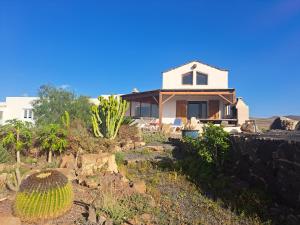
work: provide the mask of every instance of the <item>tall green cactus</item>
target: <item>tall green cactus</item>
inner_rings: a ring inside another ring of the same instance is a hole
[[[18,192],[17,193],[14,208],[15,214],[23,220],[35,222],[35,221],[44,220],[57,217],[64,214],[66,212],[71,208],[73,200],[73,193],[71,184],[68,180],[66,176],[59,172],[54,170],[47,170],[41,172],[35,173],[26,178],[21,184]]]
[[[96,137],[104,137],[110,139],[115,139],[121,124],[124,119],[124,117],[129,105],[125,100],[111,96],[107,100],[103,96],[98,97],[99,105],[92,105],[92,120],[93,130]]]

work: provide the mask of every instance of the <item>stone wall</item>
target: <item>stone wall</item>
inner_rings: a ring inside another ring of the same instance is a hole
[[[262,186],[270,193],[280,201],[293,207],[300,208],[300,142],[289,142],[285,140],[266,140],[255,137],[239,136],[232,136],[231,139],[233,146],[230,152],[229,162],[226,165],[227,171],[246,181],[255,186]]]

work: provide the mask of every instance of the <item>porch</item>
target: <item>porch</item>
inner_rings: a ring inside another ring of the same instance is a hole
[[[126,114],[126,115],[135,118],[157,118],[160,124],[173,124],[176,119],[180,118],[185,124],[192,116],[204,123],[208,122],[219,123],[226,121],[230,124],[237,124],[237,115],[234,104],[236,100],[235,89],[200,89],[195,90],[187,89],[189,90],[175,89],[159,89],[151,91],[133,93],[121,96],[131,104]]]

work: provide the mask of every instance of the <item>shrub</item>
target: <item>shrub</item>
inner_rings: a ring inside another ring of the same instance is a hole
[[[149,143],[158,142],[162,143],[168,141],[168,138],[164,133],[160,132],[144,132],[142,136],[143,136],[143,138],[144,142]]]
[[[222,166],[225,158],[230,146],[229,141],[229,133],[226,132],[222,127],[216,126],[212,124],[208,124],[208,125],[204,127],[204,130],[202,136],[202,149],[200,149],[199,154],[203,157],[213,161],[214,164],[218,167]]]
[[[61,117],[67,111],[71,120],[76,118],[80,118],[86,125],[90,125],[90,118],[91,114],[90,109],[91,104],[88,97],[84,96],[78,96],[74,93],[68,90],[62,88],[58,88],[48,85],[44,85],[39,88],[38,95],[39,99],[33,102],[33,106],[34,114],[34,118],[37,125],[42,125],[54,123],[61,123]]]
[[[122,126],[121,124],[118,134],[118,139],[123,140],[129,139],[135,141],[140,141],[142,139],[142,135],[140,130],[139,128],[135,126],[132,126],[124,124]]]
[[[72,205],[73,198],[73,194],[72,187],[67,178],[61,173],[57,171],[53,170],[46,170],[41,172],[35,173],[26,178],[21,184],[18,193],[17,192],[14,208],[15,214],[22,219],[28,221],[35,221],[53,218],[57,217],[63,214],[69,210]]]
[[[41,129],[40,134],[39,140],[41,144],[42,149],[47,150],[48,152],[48,162],[51,163],[52,161],[52,156],[53,152],[57,152],[61,153],[66,148],[67,144],[67,134],[66,130],[62,128],[59,124],[50,124],[42,127],[42,131]]]
[[[20,157],[20,151],[21,151],[27,148],[31,145],[32,138],[31,125],[29,122],[25,122],[15,119],[11,120],[8,120],[6,125],[3,128],[1,135],[3,139],[2,140],[2,145],[7,148],[9,148],[17,153],[17,162],[19,163],[21,162]]]
[[[6,149],[0,144],[0,163],[5,163],[9,161],[10,160],[10,156]]]

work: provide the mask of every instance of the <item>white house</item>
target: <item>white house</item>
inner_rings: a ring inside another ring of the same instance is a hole
[[[33,100],[34,101],[38,99],[38,97],[6,97],[6,101],[4,102],[0,102],[0,125],[4,124],[7,120],[17,119],[20,120],[34,123]],[[94,104],[98,104],[98,99],[96,98],[90,98],[90,102]],[[101,95],[106,98],[110,95]]]
[[[193,116],[203,122],[210,122],[219,123],[222,121],[228,121],[228,123],[241,124],[249,119],[249,108],[241,98],[236,98],[236,90],[228,87],[228,71],[208,65],[198,61],[192,61],[176,68],[171,69],[162,73],[162,89],[140,92],[136,92],[128,94],[122,96],[122,98],[130,102],[130,107],[126,115],[133,117],[144,117],[159,118],[160,124],[165,123],[174,123],[175,118],[180,118],[185,122]]]
[[[0,124],[4,124],[5,121],[13,119],[18,119],[24,121],[33,122],[34,115],[33,114],[32,107],[33,109],[32,104],[34,100],[37,100],[37,97],[6,97],[6,101],[4,102],[0,102]]]

